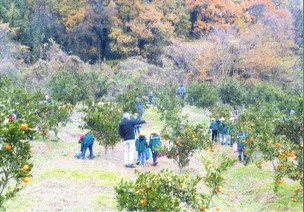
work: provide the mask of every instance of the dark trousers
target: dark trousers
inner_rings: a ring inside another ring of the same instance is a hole
[[[90,152],[89,157],[91,160],[93,157],[93,148],[94,140],[90,140],[87,144],[83,146],[83,149],[81,154],[81,158],[84,159],[85,157],[85,155],[88,148]]]
[[[217,141],[218,130],[212,130],[212,141],[216,141],[215,142]]]
[[[157,152],[153,152],[152,155],[153,163],[155,163],[156,162],[158,157],[158,153]]]

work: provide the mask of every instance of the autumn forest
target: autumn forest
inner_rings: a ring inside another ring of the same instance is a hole
[[[213,80],[219,77],[232,76],[239,78],[289,82],[299,79],[299,75],[302,65],[302,39],[303,3],[299,0],[227,0],[223,1],[211,0],[115,0],[0,0],[0,24],[1,60],[7,61],[9,57],[14,60],[14,67],[17,63],[33,64],[39,60],[49,60],[48,50],[55,44],[68,55],[77,55],[82,61],[92,64],[99,62],[123,60],[136,57],[153,65],[163,67],[168,63],[172,63],[173,68],[183,72],[182,76],[186,79]],[[14,44],[14,49],[6,47]]]

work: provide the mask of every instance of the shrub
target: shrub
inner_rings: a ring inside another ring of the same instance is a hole
[[[229,103],[233,104],[242,105],[244,101],[244,96],[247,91],[246,90],[243,86],[241,82],[233,78],[224,78],[223,80],[219,81],[218,87],[220,99],[224,102],[222,103]]]
[[[107,85],[106,87],[105,78],[97,76],[97,74],[93,72],[91,73],[83,73],[75,71],[63,71],[54,75],[49,82],[48,86],[53,97],[59,101],[68,102],[74,105],[78,102],[94,97],[99,98],[106,94],[107,90]]]
[[[188,89],[187,94],[188,101],[191,101],[191,98],[193,98],[194,104],[195,105],[199,107],[209,107],[214,105],[218,100],[218,96],[216,88],[211,85],[206,83],[207,82],[193,82]]]
[[[223,175],[229,166],[233,165],[235,161],[224,156],[222,158],[218,166],[214,166],[212,161],[208,159],[203,159],[203,163],[207,173],[204,178],[197,176],[193,176],[188,172],[182,175],[173,174],[172,171],[162,169],[159,173],[144,172],[144,173],[135,172],[137,176],[135,180],[130,182],[122,180],[119,185],[115,189],[117,202],[119,210],[136,211],[192,211],[204,211],[209,208],[210,203],[214,195],[217,195],[220,191],[220,186],[222,186],[224,181]],[[204,182],[210,192],[205,194],[197,192],[198,183],[201,181]]]

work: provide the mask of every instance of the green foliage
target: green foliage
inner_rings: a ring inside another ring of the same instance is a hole
[[[189,165],[190,158],[193,154],[195,150],[202,148],[212,147],[207,130],[205,130],[209,128],[207,126],[199,125],[195,126],[189,125],[187,121],[182,119],[178,117],[173,121],[173,120],[166,124],[162,131],[162,137],[169,141],[169,146],[164,146],[160,153],[165,154],[168,158],[172,158],[177,163],[180,168],[183,168]]]
[[[166,120],[164,121],[169,122],[172,120],[174,121],[177,115],[181,113],[181,107],[180,100],[176,95],[176,89],[171,85],[165,85],[162,90],[157,93],[158,99],[157,104],[157,108],[158,110],[161,114],[161,120]]]
[[[191,96],[192,97],[194,101],[194,105],[198,106],[199,107],[209,107],[214,105],[218,100],[218,96],[216,88],[213,87],[212,84],[208,84],[204,82],[193,82],[189,87],[187,90],[188,101],[190,101]]]
[[[226,78],[222,80],[220,80],[218,86],[220,99],[224,102],[222,103],[228,103],[242,105],[244,102],[244,96],[247,92],[244,88],[240,81],[237,80],[232,78]]]
[[[126,89],[116,97],[116,101],[118,105],[119,104],[122,109],[122,111],[131,113],[132,114],[136,112],[137,112],[136,106],[136,102],[139,101],[141,102],[144,107],[147,105],[147,98],[146,94],[148,93],[148,89],[144,86],[140,85],[129,85],[127,89]]]
[[[105,94],[107,90],[104,78],[98,77],[96,73],[84,73],[73,71],[62,71],[53,76],[50,81],[49,84],[50,91],[54,98],[60,101],[68,102],[74,105],[78,102],[88,99],[91,97],[100,97]]]
[[[42,131],[37,133],[41,133],[44,137],[48,137],[48,131],[52,129],[57,137],[57,129],[59,123],[64,123],[72,113],[73,108],[71,104],[66,104],[53,100],[49,104],[45,99],[44,93],[40,90],[34,91],[27,90],[26,88],[11,85],[9,86],[4,86],[0,88],[0,92],[2,95],[0,101],[3,105],[4,109],[8,111],[8,114],[14,113],[17,115],[17,119],[19,119],[28,124],[29,130],[27,131],[27,135],[32,137],[35,131]]]
[[[199,176],[193,176],[188,172],[182,175],[175,175],[171,171],[163,169],[158,173],[154,173],[148,172],[140,173],[136,170],[137,178],[133,181],[129,182],[122,180],[119,185],[115,188],[117,201],[119,210],[138,211],[183,211],[185,208],[189,210],[202,211],[209,208],[210,201],[217,192],[221,192],[219,186],[223,184],[224,179],[223,174],[234,162],[233,160],[223,156],[218,167],[211,165],[213,163],[206,159],[204,164],[207,172],[207,176],[203,178]],[[211,190],[209,194],[203,194],[197,191],[198,183],[203,179],[206,186]]]
[[[262,103],[255,106],[253,105],[249,108],[239,117],[239,121],[235,125],[235,138],[238,131],[243,131],[249,135],[248,139],[244,142],[246,145],[246,153],[257,166],[260,167],[263,160],[272,161],[273,167],[275,171],[275,185],[274,190],[277,191],[279,185],[283,183],[283,177],[287,177],[298,182],[299,180],[302,185],[303,179],[300,173],[303,173],[303,143],[300,138],[303,122],[296,117],[283,118],[282,113],[274,106],[268,103]],[[257,154],[261,155],[257,158],[253,156]]]
[[[28,161],[31,157],[30,150],[30,144],[28,140],[24,140],[26,137],[26,131],[21,131],[21,120],[13,121],[3,125],[4,120],[8,115],[7,111],[2,111],[0,115],[0,136],[1,134],[0,143],[0,202],[0,209],[2,210],[3,203],[9,199],[14,197],[24,186],[22,180],[27,183],[27,179],[24,177],[30,177],[30,171],[33,165]],[[24,165],[26,165],[29,167],[24,169]]]
[[[118,128],[118,124],[121,120],[122,115],[122,111],[120,107],[116,104],[109,102],[103,103],[99,103],[92,100],[86,101],[86,107],[82,110],[85,112],[84,123],[84,128],[89,129],[96,139],[100,141],[100,144],[104,145],[106,149],[110,147],[112,148],[121,140],[117,132]]]

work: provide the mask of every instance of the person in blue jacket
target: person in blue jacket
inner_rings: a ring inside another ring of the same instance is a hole
[[[141,132],[139,137],[137,138],[135,142],[136,150],[138,153],[138,163],[143,166],[145,166],[146,156],[146,148],[148,148],[148,144],[146,136],[146,134],[145,132]]]
[[[156,166],[158,163],[157,158],[158,160],[158,154],[159,148],[160,148],[162,143],[161,142],[160,137],[157,133],[156,130],[152,130],[151,133],[149,143],[149,148],[151,149],[152,153],[153,164],[151,165]]]

